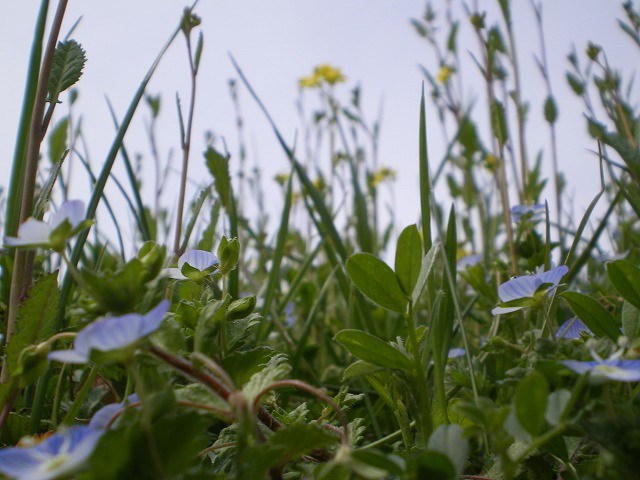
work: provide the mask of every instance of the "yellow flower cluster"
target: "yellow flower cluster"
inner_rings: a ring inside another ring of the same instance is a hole
[[[450,78],[453,73],[453,69],[447,65],[443,65],[440,69],[436,77],[437,82],[443,85],[445,85],[449,82]]]
[[[323,64],[316,66],[313,72],[310,76],[301,77],[298,82],[300,88],[312,88],[319,87],[324,84],[333,85],[345,82],[346,78],[343,74],[340,69],[328,64]]]
[[[391,181],[395,180],[396,176],[396,171],[390,168],[386,167],[382,167],[375,172],[372,178],[371,183],[373,187],[376,187],[382,183],[386,181]]]

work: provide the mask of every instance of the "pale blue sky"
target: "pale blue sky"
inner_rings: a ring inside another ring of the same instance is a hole
[[[349,80],[348,87],[361,83],[365,112],[372,119],[382,100],[384,107],[380,156],[380,163],[396,169],[399,175],[396,185],[396,227],[400,228],[419,219],[419,197],[417,181],[418,111],[422,75],[417,64],[435,65],[432,53],[409,25],[410,18],[421,16],[426,2],[403,0],[311,0],[227,1],[201,0],[196,12],[201,16],[205,42],[199,85],[190,176],[199,180],[208,175],[202,161],[203,131],[211,130],[225,137],[235,152],[236,136],[234,116],[226,82],[236,75],[226,53],[232,52],[286,136],[292,139],[299,124],[294,102],[297,96],[297,79],[319,63],[329,62],[342,68]],[[156,54],[179,19],[185,3],[175,0],[111,0],[107,2],[70,0],[63,33],[82,15],[81,24],[73,35],[86,49],[88,58],[76,112],[81,114],[94,166],[102,162],[113,136],[113,127],[103,95],[108,95],[121,117],[138,84]],[[595,147],[587,135],[581,105],[565,83],[564,74],[571,45],[575,44],[581,56],[588,38],[604,46],[611,63],[628,74],[639,53],[617,28],[616,19],[623,15],[619,2],[607,0],[544,0],[544,17],[552,81],[561,113],[558,123],[560,164],[567,176],[576,214],[582,213],[598,188],[597,161],[587,150]],[[7,186],[32,33],[39,1],[15,2],[0,18],[0,57],[3,67],[3,107],[0,113],[0,185]],[[513,0],[514,18],[525,96],[531,103],[531,121],[528,127],[530,158],[540,149],[548,149],[548,132],[542,118],[542,103],[546,93],[532,56],[539,48],[530,1]],[[159,123],[159,146],[163,152],[180,148],[174,99],[176,90],[185,100],[189,92],[184,42],[180,37],[163,60],[148,91],[163,94],[163,111]],[[277,214],[281,201],[272,175],[287,169],[286,161],[270,129],[245,90],[241,90],[251,162],[256,152],[263,172],[270,212]],[[467,88],[482,89],[482,83],[466,49],[476,50],[477,44],[467,23],[463,22],[461,37],[463,68]],[[149,116],[145,107],[137,115],[125,141],[130,152],[141,152],[150,161],[144,121]],[[440,159],[445,149],[438,128],[429,131],[430,155],[434,163]],[[480,7],[488,9],[490,23],[497,20],[497,1],[480,0]],[[476,116],[487,134],[486,116],[480,109]],[[117,205],[119,195],[111,185],[110,196]],[[115,172],[125,180],[120,158]],[[435,124],[432,107],[428,107],[431,124]],[[178,191],[178,179],[175,175],[172,189]],[[151,190],[146,190],[146,202],[151,203]],[[88,200],[86,188],[77,194]],[[454,2],[457,12],[462,13],[459,2]],[[58,115],[66,112],[63,104]]]

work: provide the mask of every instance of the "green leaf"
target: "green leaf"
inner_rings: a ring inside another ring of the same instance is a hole
[[[411,293],[415,287],[420,273],[422,258],[422,248],[420,235],[416,225],[410,225],[404,229],[398,239],[395,256],[395,270],[402,288],[407,295]]]
[[[335,435],[315,424],[306,424],[296,423],[280,429],[273,434],[269,439],[269,444],[278,447],[282,447],[284,453],[278,463],[283,464],[298,458],[312,450],[324,448],[338,441],[339,437]]]
[[[418,302],[426,285],[436,260],[438,252],[441,247],[440,242],[432,245],[426,255],[422,257],[419,275],[412,293],[412,301],[414,305]]]
[[[220,198],[221,203],[228,213],[231,205],[231,182],[229,172],[229,157],[226,157],[221,154],[212,147],[209,147],[204,154],[207,166],[210,172],[214,178],[216,190]]]
[[[286,355],[278,354],[269,359],[269,360],[260,371],[252,375],[249,381],[243,386],[242,391],[247,400],[248,405],[252,404],[259,393],[265,388],[276,381],[284,379],[289,373],[291,369],[290,365],[286,362]]]
[[[518,421],[523,428],[529,433],[534,436],[539,435],[544,429],[546,422],[545,418],[549,388],[546,378],[539,371],[534,371],[521,380],[516,389],[515,398],[515,414]]]
[[[381,371],[381,367],[372,363],[367,362],[363,360],[358,360],[345,368],[343,373],[342,382],[346,383],[350,380],[360,377],[373,374]]]
[[[194,341],[194,351],[202,353],[206,355],[214,355],[218,350],[217,333],[223,324],[226,312],[226,308],[230,298],[228,295],[224,300],[220,300],[207,304],[202,310],[199,317],[195,332]]]
[[[616,321],[606,309],[598,302],[594,299],[586,295],[575,292],[566,292],[560,295],[568,302],[575,313],[596,336],[601,337],[607,336],[615,341],[620,334],[619,326]]]
[[[6,347],[6,359],[8,371],[11,375],[17,369],[20,356],[24,348],[50,337],[54,331],[53,323],[59,299],[57,272],[43,277],[34,284],[29,291],[26,300],[20,305],[14,331]]]
[[[339,331],[335,336],[334,340],[341,344],[353,355],[367,362],[387,368],[411,370],[411,362],[407,356],[387,343],[375,336],[361,330],[349,329]]]
[[[607,262],[606,266],[609,279],[621,296],[635,307],[640,309],[640,268],[625,260],[617,260],[612,262]]]
[[[495,100],[491,106],[491,122],[493,133],[496,138],[501,145],[504,145],[508,139],[506,123],[504,106],[499,100]]]
[[[457,477],[461,475],[464,468],[468,453],[468,443],[463,434],[463,429],[460,425],[454,424],[442,425],[435,430],[430,437],[427,450],[440,453],[446,456],[454,467]]]
[[[59,42],[55,50],[52,61],[51,72],[48,87],[48,100],[52,102],[57,101],[59,94],[75,84],[81,76],[86,60],[85,52],[81,46],[74,40],[68,40],[63,42]]]
[[[550,94],[546,99],[544,105],[544,117],[548,123],[553,124],[556,122],[558,115],[556,104],[554,99]]]
[[[60,122],[58,122],[49,135],[49,156],[51,163],[55,165],[59,163],[67,147],[67,136],[69,124],[68,117],[64,117]]]
[[[637,308],[630,303],[625,301],[623,304],[621,318],[622,316],[622,322],[624,334],[632,341],[640,337],[640,309]]]
[[[571,397],[571,392],[566,389],[560,389],[549,394],[547,402],[547,407],[545,415],[545,418],[550,424],[555,426],[559,424],[562,415]]]
[[[355,285],[364,295],[377,304],[389,310],[404,314],[406,310],[407,303],[407,299],[400,286],[397,276],[389,266],[381,260],[375,256],[367,253],[359,253],[351,256],[347,259],[346,265],[346,269],[351,279]]]

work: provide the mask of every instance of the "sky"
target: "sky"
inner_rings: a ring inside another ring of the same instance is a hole
[[[397,229],[419,220],[418,160],[418,114],[421,85],[424,79],[418,64],[435,68],[434,54],[410,25],[410,19],[422,16],[426,4],[422,1],[398,0],[270,0],[217,1],[201,0],[195,12],[201,17],[204,46],[199,79],[189,177],[198,182],[209,178],[202,157],[207,129],[224,138],[233,154],[237,149],[235,116],[228,88],[229,79],[238,78],[228,57],[232,53],[288,140],[301,128],[295,102],[298,95],[297,78],[310,73],[315,65],[328,62],[341,68],[349,80],[342,91],[361,84],[365,115],[373,120],[382,105],[383,113],[380,146],[380,163],[399,172],[395,188],[394,218]],[[179,21],[185,3],[177,0],[111,0],[107,2],[70,0],[62,30],[63,35],[82,16],[72,36],[86,49],[88,61],[78,87],[80,95],[74,113],[81,115],[91,161],[97,171],[113,140],[114,128],[105,99],[107,95],[121,118],[153,59]],[[559,109],[558,129],[560,168],[568,177],[568,208],[580,216],[599,189],[598,171],[593,142],[587,134],[581,104],[566,84],[567,55],[574,44],[582,59],[588,39],[603,46],[610,63],[628,76],[638,53],[616,24],[623,14],[621,3],[608,0],[543,0],[543,16],[552,82]],[[36,0],[14,2],[10,10],[0,17],[0,57],[3,67],[3,104],[0,113],[0,186],[8,185],[33,29],[39,4]],[[524,95],[532,108],[527,132],[530,159],[542,148],[545,168],[549,167],[548,132],[541,113],[546,92],[533,58],[540,48],[530,1],[514,0],[512,4]],[[162,93],[163,105],[157,128],[158,145],[163,157],[172,148],[179,166],[179,131],[174,99],[177,92],[185,105],[189,92],[189,78],[184,39],[178,38],[162,61],[147,91],[152,94]],[[251,163],[257,161],[262,169],[272,229],[276,228],[281,201],[280,189],[272,179],[276,173],[287,171],[287,161],[266,121],[245,89],[239,90]],[[453,9],[463,20],[460,35],[462,70],[470,97],[484,88],[470,55],[478,47],[459,1]],[[149,176],[150,154],[145,125],[149,119],[148,108],[141,106],[124,141],[129,151],[144,155],[143,183]],[[442,157],[446,147],[438,129],[429,129],[429,153],[434,163]],[[479,0],[479,7],[488,12],[488,24],[498,21],[497,1]],[[179,175],[171,174],[167,202],[178,195]],[[89,200],[89,182],[79,182],[73,194]],[[112,184],[107,189],[116,206],[125,205]],[[477,116],[486,139],[489,128],[480,106]],[[151,182],[145,182],[145,202],[153,203]],[[126,179],[120,157],[114,170],[121,181]],[[435,124],[433,105],[427,105],[428,122]],[[65,104],[58,107],[57,119],[67,111]],[[190,185],[187,198],[194,196],[197,187]],[[432,3],[436,9],[445,4],[443,0]]]

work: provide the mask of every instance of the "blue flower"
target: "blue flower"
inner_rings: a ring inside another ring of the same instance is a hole
[[[541,267],[536,274],[524,276],[515,277],[502,284],[498,288],[498,294],[502,304],[519,300],[523,300],[522,305],[505,307],[498,306],[491,311],[493,315],[505,314],[519,310],[535,304],[534,296],[543,285],[549,285],[545,292],[548,293],[554,290],[559,284],[563,276],[567,274],[568,270],[568,266],[561,266],[550,269],[549,271],[543,272]],[[526,302],[528,298],[532,302]]]
[[[458,260],[457,265],[457,269],[464,269],[468,267],[474,266],[482,262],[483,256],[478,254],[474,254],[472,255],[468,255],[464,256]]]
[[[5,448],[0,450],[0,472],[9,477],[19,480],[46,480],[62,478],[66,478],[78,471],[93,452],[98,441],[103,432],[88,426],[75,426],[59,432],[47,438],[34,446]]]
[[[589,373],[589,381],[593,384],[600,384],[605,383],[611,380],[625,382],[636,382],[640,381],[640,360],[621,360],[615,353],[611,358],[604,360],[586,361],[566,360],[560,362],[575,373],[582,374]]]
[[[581,320],[576,317],[574,317],[564,322],[562,325],[561,325],[556,333],[556,337],[560,338],[575,339],[579,339],[582,332],[584,332],[590,335],[593,335],[591,331]]]
[[[172,279],[183,280],[191,279],[197,281],[214,274],[218,268],[219,262],[218,258],[211,252],[200,250],[191,250],[184,253],[178,260],[178,268],[171,268],[165,269],[165,273],[169,275]]]
[[[115,415],[125,407],[125,402],[118,403],[112,403],[103,407],[94,414],[89,424],[90,427],[96,429],[103,429],[107,428]],[[127,404],[137,403],[141,400],[138,395],[134,393],[127,398]],[[114,425],[118,424],[118,419],[115,420]]]
[[[75,339],[74,348],[69,350],[62,350],[51,352],[49,358],[60,362],[81,364],[88,363],[92,354],[104,354],[110,352],[130,353],[130,347],[134,347],[135,343],[159,328],[169,307],[169,302],[163,299],[156,307],[144,315],[134,313],[115,317],[109,316],[98,319],[79,332]]]
[[[62,204],[56,211],[51,214],[48,222],[46,222],[30,218],[20,225],[17,237],[5,237],[4,241],[7,246],[31,248],[39,247],[52,248],[57,251],[59,251],[64,248],[66,239],[74,235],[90,224],[85,221],[85,204],[80,200],[70,200]]]
[[[465,349],[461,348],[453,348],[448,351],[448,359],[452,359],[460,357],[464,355],[465,355]]]
[[[289,302],[286,306],[284,310],[285,318],[285,323],[288,327],[292,327],[295,323],[294,305],[293,302]]]
[[[544,204],[536,204],[532,205],[515,205],[510,209],[512,220],[517,223],[523,218],[526,217],[534,218],[542,214],[547,210]]]

